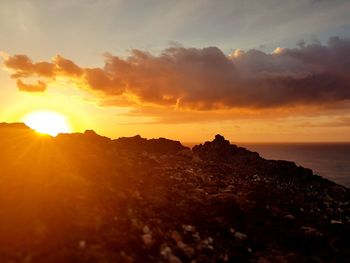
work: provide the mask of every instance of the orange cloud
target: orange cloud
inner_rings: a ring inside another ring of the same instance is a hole
[[[219,48],[211,47],[201,49],[195,48],[186,48],[178,46],[166,49],[161,54],[156,56],[140,50],[133,50],[128,58],[123,58],[106,54],[104,68],[86,68],[80,67],[73,62],[59,55],[53,58],[52,62],[38,62],[34,63],[25,55],[8,56],[4,63],[7,68],[12,71],[12,77],[18,79],[18,86],[20,90],[31,91],[44,91],[46,87],[44,83],[46,78],[53,80],[57,77],[66,77],[77,81],[80,85],[101,95],[102,100],[106,100],[106,105],[118,105],[132,104],[144,107],[148,106],[165,107],[169,109],[209,110],[228,109],[265,109],[289,107],[294,107],[300,105],[332,105],[350,100],[350,39],[331,38],[327,45],[316,44],[304,45],[294,49],[281,49],[277,52],[270,54],[255,50],[249,50],[236,56],[226,56]],[[35,86],[24,84],[21,79],[34,76],[43,78]]]
[[[19,89],[19,90],[23,91],[32,92],[41,92],[45,91],[47,87],[45,82],[39,80],[36,84],[30,84],[22,83],[24,82],[20,79],[17,80],[17,85]]]
[[[5,58],[4,64],[7,68],[12,69],[13,69],[14,73],[10,76],[17,79],[20,78],[33,76],[46,77],[50,77],[54,76],[54,65],[51,63],[45,62],[41,62],[33,63],[31,59],[28,56],[24,55],[16,55],[12,56],[9,56],[6,60]]]
[[[58,55],[53,58],[53,65],[51,65],[55,68],[55,72],[57,75],[74,76],[78,77],[82,75],[83,71],[82,69],[73,62],[70,60],[66,59],[59,55]]]

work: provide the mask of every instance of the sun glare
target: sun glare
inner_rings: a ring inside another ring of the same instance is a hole
[[[24,123],[31,128],[36,131],[43,134],[47,134],[52,136],[56,136],[60,133],[69,133],[71,130],[70,126],[67,121],[66,117],[56,112],[46,111],[40,111],[38,112],[33,112],[29,114],[24,117]]]

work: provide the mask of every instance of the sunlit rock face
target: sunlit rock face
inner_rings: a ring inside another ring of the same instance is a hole
[[[291,162],[265,160],[255,153],[231,144],[218,134],[213,141],[188,149],[179,142],[162,138],[148,140],[138,136],[113,140],[90,131],[84,133],[62,134],[56,137],[40,136],[22,124],[0,124],[0,257],[3,262],[203,262],[310,262],[345,262],[349,255],[349,228],[350,194],[348,189],[313,174],[311,170],[300,167]]]

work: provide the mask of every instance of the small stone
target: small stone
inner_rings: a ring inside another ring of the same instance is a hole
[[[177,247],[180,248],[190,259],[194,254],[194,249],[188,245],[181,241],[180,241],[178,242],[177,243]]]
[[[142,239],[145,245],[148,246],[148,247],[153,245],[153,239],[151,234],[144,234],[143,236],[142,234]]]
[[[322,236],[322,233],[317,230],[316,228],[307,226],[304,226],[300,228],[304,233],[305,235],[310,236]]]
[[[125,192],[119,192],[118,195],[119,198],[123,200],[126,200],[127,198],[127,196]]]
[[[296,217],[291,214],[288,214],[284,216],[284,218],[290,220],[294,220],[295,218]]]
[[[187,245],[181,241],[179,241],[178,243],[177,241],[177,246],[182,249],[183,248]]]
[[[192,162],[195,163],[202,163],[203,162],[201,158],[197,155],[194,155],[192,159]]]
[[[229,257],[228,254],[224,253],[226,254],[221,254],[220,256],[220,260],[221,258],[224,262],[228,262],[229,261]]]
[[[254,181],[260,181],[260,178],[258,174],[254,174],[256,175],[252,175],[254,176],[252,177]]]
[[[198,232],[196,232],[192,234],[193,239],[198,242],[201,240],[200,236]]]
[[[163,246],[161,249],[160,253],[164,258],[168,258],[172,253],[172,251],[170,247],[168,246]]]
[[[172,255],[170,256],[168,261],[170,262],[168,263],[182,263],[182,262],[179,258],[174,255]]]
[[[148,226],[146,224],[143,228],[143,233],[146,234],[150,234],[151,231],[150,230]]]
[[[324,261],[320,258],[315,256],[311,256],[310,259],[311,262],[319,263],[323,263]]]
[[[178,242],[182,241],[182,237],[177,231],[173,231],[171,234],[172,239],[177,242]]]
[[[184,253],[188,256],[186,257],[192,258],[195,252],[194,248],[191,247],[187,245],[187,247],[186,245],[183,249]]]
[[[79,243],[79,247],[82,249],[84,249],[86,246],[86,241],[85,240],[81,240]]]
[[[183,228],[186,232],[194,232],[195,231],[195,227],[191,225],[184,225],[182,226]]]
[[[120,254],[121,258],[122,256],[126,263],[127,262],[133,262],[133,258],[127,254],[126,253],[125,251],[121,251]]]
[[[185,150],[182,150],[178,152],[177,151],[177,155],[188,158],[193,158],[194,154],[192,151],[193,150],[187,149],[183,149]]]
[[[209,244],[209,243],[208,239],[206,239],[202,241],[204,245],[208,246]]]
[[[132,192],[132,196],[136,199],[142,199],[141,196],[140,192],[136,190]]]
[[[243,233],[239,232],[235,232],[234,235],[234,237],[238,240],[246,240],[247,239],[247,235],[246,235]]]
[[[331,224],[342,224],[342,222],[338,220],[331,220]]]

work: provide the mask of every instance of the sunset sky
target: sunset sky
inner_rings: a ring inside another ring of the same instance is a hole
[[[211,139],[218,132],[234,142],[291,142],[350,141],[350,1],[333,0],[267,1],[212,1],[206,0],[180,1],[83,0],[64,0],[56,1],[34,0],[1,0],[0,5],[0,122],[18,122],[33,111],[53,111],[65,116],[74,131],[93,129],[98,133],[114,138],[139,134],[144,137],[165,137],[186,142],[196,142]]]

